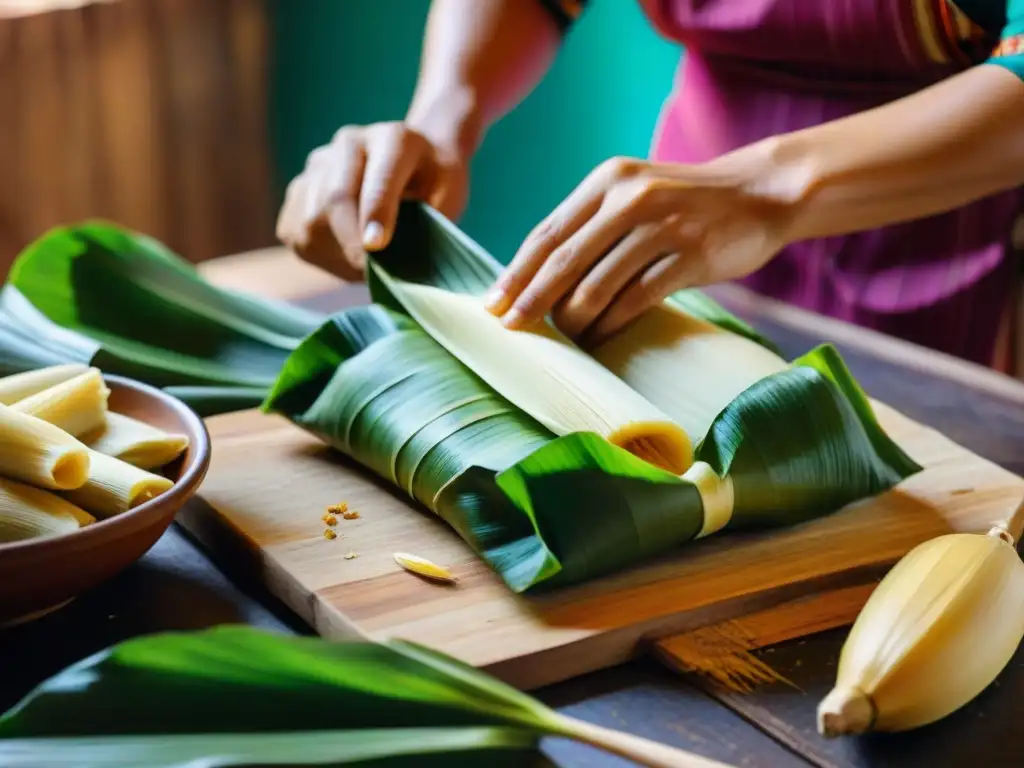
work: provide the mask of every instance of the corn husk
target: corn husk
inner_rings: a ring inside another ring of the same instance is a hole
[[[109,392],[98,369],[76,364],[67,364],[30,371],[0,378],[0,404],[9,404],[16,411],[30,415],[52,424],[83,442],[95,451],[117,458],[142,469],[152,469],[165,466],[182,454],[189,444],[187,436],[167,432],[125,415],[109,411],[106,406]]]
[[[377,273],[420,327],[500,395],[557,435],[589,431],[665,470],[681,475],[692,464],[692,447],[686,431],[633,388],[546,323],[518,333],[509,333],[476,296],[391,279],[382,269]]]
[[[89,471],[87,481],[79,487],[65,492],[64,496],[73,503],[97,517],[105,518],[120,514],[158,497],[173,487],[173,481],[163,476],[155,474],[94,450],[89,450]]]
[[[818,707],[818,730],[827,737],[877,731],[903,731],[930,724],[960,709],[987,688],[1008,664],[1024,638],[1024,564],[1014,547],[1024,531],[1024,504],[1006,524],[993,527],[988,534],[956,533],[938,537],[913,548],[882,580],[859,615],[842,649],[834,688]]]
[[[55,426],[32,416],[21,413],[8,406],[0,406],[0,476],[52,490],[66,490],[81,487],[87,480],[90,462],[87,448],[72,436]]]
[[[452,583],[457,580],[449,569],[422,557],[410,553],[398,552],[393,555],[395,562],[405,570],[428,579],[443,582]]]
[[[141,469],[149,470],[165,466],[179,457],[188,448],[189,442],[187,435],[166,432],[153,426],[114,412],[108,412],[103,424],[97,429],[83,437],[83,441],[93,450],[116,458]]]
[[[56,536],[74,531],[95,521],[94,517],[55,494],[26,484],[0,478],[0,543],[5,543],[43,537]]]
[[[107,416],[107,402],[109,391],[99,370],[92,368],[78,375],[40,391],[13,404],[12,409],[50,423],[74,437],[79,438],[104,426]]]
[[[12,405],[17,402],[37,394],[42,391],[65,382],[88,371],[89,367],[81,364],[69,363],[70,364],[57,365],[0,377],[0,405]]]

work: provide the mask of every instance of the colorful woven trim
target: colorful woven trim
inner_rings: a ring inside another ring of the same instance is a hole
[[[1012,56],[1024,54],[1024,33],[1002,39],[990,55],[993,58]]]

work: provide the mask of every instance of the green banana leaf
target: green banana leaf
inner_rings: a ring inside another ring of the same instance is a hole
[[[138,766],[148,768],[253,765],[516,766],[539,764],[538,739],[548,734],[574,738],[573,722],[532,698],[452,658],[408,642],[334,642],[281,635],[244,627],[227,626],[200,632],[158,634],[127,641],[77,663],[39,686],[0,720],[0,765],[10,768],[73,766],[79,768]]]
[[[254,407],[263,400],[289,354],[324,320],[324,316],[284,304],[213,287],[199,276],[195,269],[152,239],[104,222],[92,222],[53,230],[28,247],[16,261],[0,297],[0,373],[10,373],[70,361],[92,363],[107,372],[128,376],[157,386],[170,388],[202,414]]]
[[[377,305],[341,312],[306,340],[289,359],[263,408],[280,413],[405,491],[421,505],[442,517],[516,592],[583,581],[637,563],[693,540],[704,526],[701,495],[689,481],[653,467],[594,434],[580,433],[557,437],[501,397],[400,311],[400,304],[378,276],[370,283]],[[719,414],[696,450],[696,458],[733,480],[734,512],[727,530],[795,524],[888,489],[919,469],[881,430],[863,393],[832,348],[825,345],[742,393]],[[475,258],[464,237],[423,207],[420,232],[414,240],[400,240],[373,265],[449,289],[475,291],[490,284],[488,261]],[[428,244],[411,255],[396,250],[416,244]],[[400,231],[414,232],[405,220]]]

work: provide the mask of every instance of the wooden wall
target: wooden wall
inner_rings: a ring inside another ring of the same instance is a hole
[[[90,217],[104,217],[159,238],[186,257],[196,261],[273,243],[274,212],[267,120],[269,66],[268,28],[264,0],[108,0],[73,4],[65,0],[33,0],[20,7],[51,5],[37,13],[0,17],[0,275],[23,245],[54,225]],[[0,2],[1,16],[15,4]]]

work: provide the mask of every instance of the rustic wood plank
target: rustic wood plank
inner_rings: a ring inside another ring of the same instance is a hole
[[[17,13],[0,13],[0,173],[5,182],[0,190],[0,277],[4,276],[17,251],[52,227],[89,217],[107,218],[160,239],[189,259],[198,260],[273,243],[274,199],[267,121],[268,41],[265,0],[109,0],[105,2],[60,2],[45,0]]]

